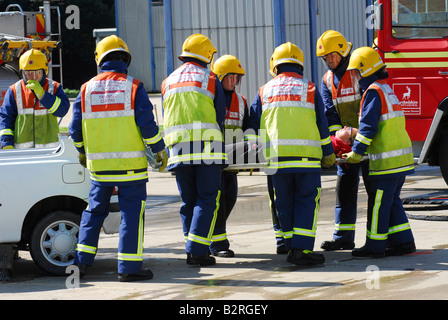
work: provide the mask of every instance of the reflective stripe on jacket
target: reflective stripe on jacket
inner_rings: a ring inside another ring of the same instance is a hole
[[[340,81],[337,88],[335,87],[333,79],[333,72],[329,69],[324,76],[323,79],[328,89],[332,94],[333,104],[339,116],[342,126],[348,126],[356,128],[359,128],[358,118],[361,95],[359,85],[351,76],[350,72],[346,72]]]
[[[14,139],[16,149],[33,148],[54,147],[58,145],[58,139],[59,127],[57,117],[53,115],[61,103],[61,99],[57,97],[53,106],[49,109],[45,108],[31,90],[27,88],[24,81],[20,80],[10,87],[14,95],[17,106],[17,117],[15,122]],[[46,79],[42,89],[54,95],[59,85],[60,84],[50,79]]]
[[[314,98],[315,92],[315,88],[314,84],[296,73],[285,72],[273,79],[260,89],[259,93],[262,105],[261,125],[260,128],[266,130],[266,134],[261,134],[266,159],[271,159],[270,165],[280,168],[285,166],[317,168],[320,168],[320,160],[322,157],[322,144],[319,131],[316,122],[316,115]],[[284,164],[273,162],[276,157],[299,157],[304,159]],[[309,161],[308,157],[315,160]]]
[[[147,179],[147,161],[143,139],[135,122],[134,102],[137,90],[140,82],[125,74],[110,72],[103,72],[83,85],[81,91],[82,121],[82,129],[87,160],[87,166],[91,173],[91,178],[96,181],[111,182],[129,181]],[[97,172],[112,172],[116,172],[109,175],[97,174]]]
[[[242,129],[246,103],[246,99],[238,92],[234,91],[232,95],[231,105],[226,115],[224,123],[225,131],[225,140],[226,144],[238,142],[243,141],[244,135]]]
[[[412,144],[405,127],[405,117],[400,102],[391,88],[383,79],[376,82],[372,83],[366,91],[371,90],[376,90],[380,97],[382,105],[381,114],[378,125],[378,131],[375,135],[372,140],[366,138],[359,135],[356,139],[362,141],[364,144],[369,145],[367,151],[369,155],[369,163],[370,175],[376,175],[391,174],[411,170],[414,168]],[[364,103],[365,93],[361,102],[361,106],[360,117],[362,117],[362,107]]]

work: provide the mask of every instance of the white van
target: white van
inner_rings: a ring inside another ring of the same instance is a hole
[[[78,235],[81,214],[87,205],[90,187],[90,179],[88,171],[78,163],[78,153],[71,139],[66,135],[60,135],[60,146],[53,148],[10,150],[0,150],[0,276],[6,277],[12,271],[12,253],[18,250],[29,250],[34,262],[46,272],[56,275],[64,275],[67,266],[73,264]],[[118,206],[118,198],[115,194],[111,200],[111,211],[103,226],[104,233],[117,233],[121,217]]]

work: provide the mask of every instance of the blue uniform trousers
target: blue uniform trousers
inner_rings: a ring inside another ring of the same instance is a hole
[[[180,212],[186,244],[185,245],[186,252],[200,256],[207,256],[209,249],[217,217],[219,205],[221,177],[222,165],[215,165],[186,165],[175,167],[175,172],[177,184],[182,202]]]
[[[414,239],[408,219],[404,210],[400,196],[401,189],[405,181],[405,176],[399,177],[383,177],[370,180],[371,190],[373,197],[373,207],[368,213],[366,244],[367,249],[374,252],[385,252],[387,247],[394,246],[408,242],[414,241]]]
[[[118,263],[118,273],[133,273],[141,271],[142,267],[143,257],[144,216],[146,201],[146,182],[124,186],[120,186],[118,193],[120,211],[122,217],[119,232]],[[97,251],[100,231],[103,223],[109,212],[110,198],[114,189],[114,186],[103,186],[92,183],[89,198],[89,205],[83,212],[80,226],[75,263],[80,264],[92,265]]]
[[[367,190],[369,185],[368,178],[368,162],[366,161],[359,164],[342,164],[338,166],[337,171],[336,199],[335,212],[335,228],[333,236],[333,240],[341,240],[347,242],[354,242],[355,234],[355,228],[357,216],[357,204],[359,184],[359,173],[362,172],[363,180]]]
[[[210,249],[211,253],[230,249],[230,244],[227,237],[226,222],[236,202],[237,198],[238,191],[237,172],[222,171],[221,180],[221,190],[218,213],[211,244]]]
[[[279,247],[283,245],[284,245],[284,240],[278,215],[275,205],[275,198],[274,189],[272,181],[272,177],[273,176],[269,175],[267,177],[267,181],[269,200],[271,215],[276,241],[276,246]]]
[[[308,250],[313,250],[315,241],[320,200],[321,188],[321,172],[304,172],[302,173],[277,173],[272,176],[272,179],[275,192],[275,203],[283,234],[285,241],[285,246],[287,250],[297,249]]]

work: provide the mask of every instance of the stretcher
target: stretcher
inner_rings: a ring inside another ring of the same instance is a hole
[[[263,155],[262,145],[260,140],[250,140],[226,145],[225,148],[229,163],[229,164],[224,170],[228,171],[262,169],[266,169],[268,164]],[[146,151],[149,165],[155,171],[157,171],[161,164],[156,161],[157,156],[148,147]],[[337,158],[335,164],[342,164],[348,161],[344,158]],[[368,156],[363,156],[362,161],[368,160]]]

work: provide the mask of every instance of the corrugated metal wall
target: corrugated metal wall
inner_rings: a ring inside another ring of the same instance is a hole
[[[242,92],[251,103],[259,87],[271,79],[269,72],[269,60],[274,48],[274,0],[171,0],[172,34],[167,37],[172,40],[173,56],[172,66],[175,70],[181,63],[177,57],[180,53],[184,40],[193,33],[202,33],[210,38],[218,51],[215,59],[225,54],[233,54],[239,58],[246,72],[242,85]],[[117,26],[119,34],[128,44],[133,54],[133,61],[129,72],[145,83],[145,88],[149,91],[153,85],[152,81],[149,13],[150,0],[116,0],[117,12]],[[364,24],[366,1],[354,0],[316,0],[316,40],[325,30],[332,29],[342,32],[356,47],[367,45],[367,32]],[[296,44],[305,52],[305,76],[311,80],[312,49],[316,44],[311,42],[308,0],[285,0],[285,39]],[[165,45],[164,6],[152,5],[152,28],[155,71],[155,88],[160,91],[161,83],[167,74]],[[323,63],[317,62],[318,80],[326,71]]]
[[[129,70],[129,74],[143,82],[146,90],[149,92],[152,86],[151,71],[152,73],[151,64],[150,30],[149,19],[149,4],[148,0],[134,0],[130,1],[120,0],[116,0],[115,3],[118,16],[116,17],[117,25],[116,27],[118,35],[126,42],[132,55],[132,60]]]
[[[181,52],[183,41],[192,34],[201,33],[209,37],[219,53],[215,54],[215,59],[225,54],[235,55],[240,61],[247,73],[242,82],[242,94],[246,96],[250,103],[259,87],[269,79],[269,60],[274,48],[274,36],[273,7],[272,0],[172,0],[173,40],[174,69],[182,63],[176,58]]]
[[[366,8],[366,1],[356,0],[316,0],[316,25],[317,38],[321,36],[325,31],[330,29],[339,31],[345,36],[347,40],[353,44],[353,50],[362,46],[372,45],[367,43],[367,32],[365,24],[366,16],[365,12]],[[319,71],[319,75],[322,76],[326,71],[324,64],[319,61],[318,65]]]
[[[285,14],[286,42],[291,42],[297,45],[304,53],[305,58],[304,65],[304,75],[307,79],[312,80],[311,69],[311,61],[312,57],[311,52],[310,29],[310,23],[308,1],[303,1],[287,0],[285,3]]]
[[[316,0],[316,40],[327,30],[332,29],[341,32],[353,45],[354,49],[358,47],[367,45],[367,34],[365,24],[365,16],[366,2],[358,0]],[[308,1],[286,0],[285,5],[286,40],[296,44],[304,51],[305,57],[305,67],[304,74],[308,79],[312,80],[311,67],[311,59],[314,58],[311,54],[312,45],[315,49],[316,43],[311,43],[310,30],[310,21]],[[320,79],[327,70],[324,64],[318,61],[317,65],[318,69],[318,81],[317,85],[320,85]]]

